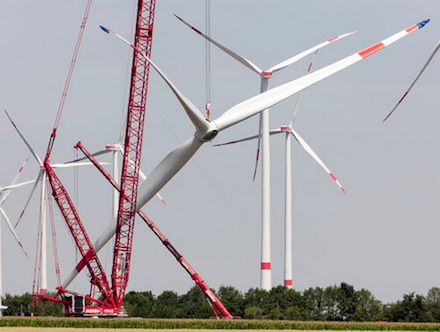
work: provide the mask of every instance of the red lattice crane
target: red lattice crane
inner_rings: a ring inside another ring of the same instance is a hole
[[[85,315],[119,315],[128,282],[130,269],[134,222],[136,214],[136,204],[143,135],[149,72],[149,63],[135,51],[133,55],[131,79],[126,126],[125,145],[121,179],[121,191],[116,228],[113,265],[111,279],[111,286],[90,239],[67,191],[51,167],[49,161],[69,84],[72,75],[89,10],[92,1],[89,0],[87,6],[76,47],[53,130],[50,139],[44,163],[45,168],[54,198],[64,218],[82,257],[81,261],[76,268],[79,272],[84,266],[89,270],[91,289],[91,296],[83,296],[67,290],[59,285],[57,295],[59,299],[41,295],[37,297],[64,303],[66,314]],[[134,44],[146,54],[151,55],[152,39],[156,0],[138,0],[137,18]]]
[[[136,204],[141,156],[148,84],[149,72],[150,67],[148,61],[137,53],[133,52],[132,68],[126,127],[124,156],[122,165],[121,182],[121,192],[119,204],[113,261],[112,278],[113,297],[117,307],[121,306],[129,278],[134,224],[136,213]],[[134,44],[146,54],[151,57],[152,39],[156,0],[138,0],[137,18]]]
[[[59,281],[59,269],[57,269],[58,284],[57,294],[53,297],[42,294],[34,294],[35,297],[62,303],[66,314],[70,315],[85,316],[97,315],[102,316],[116,316],[125,315],[122,304],[129,278],[134,224],[136,213],[141,217],[201,289],[209,304],[214,315],[218,317],[216,310],[225,318],[234,318],[223,305],[202,279],[151,220],[140,210],[136,211],[136,204],[146,106],[149,71],[149,63],[139,51],[150,57],[151,52],[155,6],[156,0],[138,0],[138,11],[134,44],[137,50],[133,53],[132,68],[124,147],[124,157],[122,165],[121,183],[120,187],[78,141],[76,147],[82,150],[87,156],[120,193],[118,213],[116,227],[111,280],[111,285],[97,255],[97,251],[91,241],[67,191],[50,165],[50,157],[66,96],[92,0],[88,0],[88,3],[61,101],[43,165],[55,200],[74,239],[76,245],[82,257],[75,269],[78,274],[83,268],[87,268],[90,276],[90,295],[83,295],[69,290]]]

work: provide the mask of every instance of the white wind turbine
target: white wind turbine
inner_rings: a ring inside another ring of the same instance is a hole
[[[295,118],[298,111],[299,102],[303,91],[301,91],[298,96],[290,122],[286,125],[283,125],[276,129],[271,130],[269,133],[270,136],[284,133],[285,137],[285,175],[284,212],[284,227],[285,231],[284,244],[284,287],[292,288],[293,284],[292,273],[292,176],[291,178],[292,171],[291,142],[292,136],[304,149],[324,170],[333,180],[344,193],[347,193],[335,176],[314,151],[298,133],[293,128]],[[213,145],[216,146],[221,146],[233,144],[257,139],[260,135],[255,135],[224,143]]]
[[[420,29],[428,23],[429,18],[411,26],[379,42],[323,68],[248,99],[230,108],[216,119],[212,121],[207,121],[201,111],[187,98],[177,88],[153,62],[140,50],[128,41],[113,31],[101,26],[102,30],[117,37],[131,47],[145,58],[167,84],[181,104],[195,128],[195,133],[187,140],[173,150],[156,166],[147,178],[141,185],[139,190],[136,209],[138,210],[148,202],[160,189],[166,185],[193,156],[204,143],[213,139],[218,133],[247,119],[275,105],[310,86],[360,61],[379,51],[416,30]]]
[[[40,245],[41,251],[40,259],[41,267],[41,286],[39,291],[43,294],[47,292],[47,256],[46,215],[46,205],[47,197],[46,193],[47,175],[41,159],[25,138],[16,125],[7,111],[5,109],[5,112],[11,123],[37,162],[40,168],[40,170],[36,179],[32,181],[34,183],[27,201],[14,227],[15,229],[20,222],[32,198],[38,184],[41,180],[40,197],[40,213],[39,218],[41,225],[41,235],[40,239],[41,243]],[[63,168],[90,165],[89,161],[84,163],[67,163],[51,164],[51,168]]]
[[[270,212],[270,162],[269,125],[269,108],[260,112],[259,133],[256,137],[258,140],[255,166],[254,170],[253,179],[255,179],[259,158],[261,142],[262,162],[262,184],[261,188],[262,192],[261,201],[262,232],[261,239],[261,288],[267,290],[271,289],[271,248],[270,228],[271,223]],[[268,90],[269,80],[274,73],[289,66],[321,48],[350,35],[358,31],[343,34],[325,41],[302,52],[265,70],[262,69],[247,59],[224,46],[185,21],[175,14],[178,19],[194,31],[213,44],[230,56],[260,76],[261,81],[260,90],[260,94]]]
[[[2,247],[1,234],[1,224],[3,220],[10,230],[16,241],[26,256],[28,256],[10,221],[9,217],[7,215],[2,206],[9,196],[14,188],[17,188],[34,182],[34,180],[24,182],[20,183],[16,183],[24,167],[28,161],[28,157],[24,162],[16,175],[9,186],[4,187],[0,187],[0,316],[4,315],[3,314],[3,310],[8,308],[2,304],[3,294],[2,269],[2,255],[1,251]]]
[[[308,87],[358,62],[377,52],[423,26],[428,23],[429,19],[413,25],[363,50],[312,73],[272,89],[235,105],[213,121],[207,121],[201,111],[187,98],[176,87],[154,63],[140,50],[124,38],[113,31],[101,26],[102,30],[117,37],[144,57],[162,78],[179,101],[196,130],[192,136],[168,154],[153,170],[139,188],[136,209],[140,209],[166,185],[192,157],[205,142],[210,141],[221,131],[261,112],[266,109],[275,105]],[[115,233],[116,229],[114,225],[110,225],[93,244],[97,253],[112,237]],[[78,269],[75,268],[61,286],[66,289],[78,274]]]

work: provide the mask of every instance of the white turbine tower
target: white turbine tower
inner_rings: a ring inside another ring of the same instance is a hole
[[[24,167],[28,161],[28,157],[26,159],[20,168],[17,174],[14,178],[9,186],[4,187],[0,187],[0,316],[3,316],[3,310],[8,308],[2,304],[3,295],[2,266],[2,246],[3,248],[1,237],[1,224],[3,220],[10,230],[16,241],[26,256],[28,256],[10,221],[9,217],[7,215],[2,206],[9,196],[14,188],[17,188],[33,182],[35,181],[33,180],[20,183],[16,183]]]
[[[379,51],[427,24],[430,20],[428,19],[411,26],[367,48],[323,68],[248,99],[234,106],[212,121],[207,121],[201,111],[187,98],[177,88],[153,62],[140,50],[128,41],[113,31],[101,26],[102,30],[117,37],[131,47],[145,58],[167,84],[184,109],[195,128],[195,133],[188,139],[173,150],[156,166],[148,177],[141,185],[139,189],[137,204],[137,211],[143,206],[163,187],[168,183],[193,156],[204,143],[213,139],[220,132],[245,120],[275,105],[310,86],[360,61]]]
[[[262,222],[261,227],[262,231],[261,238],[261,265],[260,288],[270,290],[272,286],[271,263],[271,213],[270,190],[270,155],[269,132],[269,108],[260,113],[259,135],[255,136],[258,138],[256,159],[253,177],[255,179],[260,151],[260,139],[261,141],[262,163],[261,207],[261,212]],[[194,31],[213,44],[230,56],[260,76],[261,81],[260,94],[268,90],[269,80],[274,73],[300,60],[306,56],[333,42],[348,36],[356,32],[355,31],[338,36],[325,41],[302,52],[266,70],[262,69],[247,59],[224,46],[185,21],[175,14],[178,19]]]

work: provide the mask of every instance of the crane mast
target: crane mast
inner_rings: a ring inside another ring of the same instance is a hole
[[[140,52],[133,52],[131,77],[124,145],[124,155],[122,166],[120,187],[78,141],[76,147],[81,149],[84,153],[101,172],[120,192],[116,228],[111,281],[111,286],[93,245],[75,208],[66,190],[50,165],[49,158],[56,135],[57,126],[60,116],[60,109],[57,117],[57,121],[51,136],[44,165],[52,190],[53,195],[60,209],[82,257],[76,268],[78,273],[85,267],[88,267],[92,292],[89,296],[70,291],[59,285],[56,296],[49,296],[42,294],[33,294],[38,298],[64,304],[66,314],[86,316],[96,315],[105,316],[124,316],[126,311],[122,309],[122,304],[129,278],[135,215],[138,213],[164,245],[174,256],[200,288],[211,307],[213,314],[219,318],[214,306],[224,318],[234,318],[196,272],[144,212],[136,209],[139,176],[149,74],[149,63]],[[138,0],[137,17],[134,40],[134,44],[137,50],[150,57],[151,51],[154,19],[156,0]],[[79,39],[82,35],[91,0],[89,0]],[[99,299],[94,295],[97,288],[101,295]],[[76,59],[77,50],[79,46],[79,41],[73,58]]]
[[[112,271],[112,285],[114,301],[119,308],[121,306],[128,282],[131,262],[132,245],[134,226],[134,221],[136,214],[136,204],[143,135],[149,74],[149,63],[137,52],[133,52],[132,68],[124,147],[124,154],[121,177],[121,193],[119,202]],[[154,19],[156,0],[138,0],[137,19],[134,40],[134,45],[150,57],[151,53]]]

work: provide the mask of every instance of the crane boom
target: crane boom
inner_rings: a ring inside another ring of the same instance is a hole
[[[149,63],[137,52],[133,52],[131,78],[124,146],[124,155],[121,176],[121,193],[119,203],[112,271],[112,287],[114,300],[117,306],[121,306],[129,278],[135,215],[136,215],[136,204],[143,135],[149,72]],[[156,0],[138,0],[137,18],[134,44],[146,54],[151,55],[154,18]]]
[[[97,286],[105,300],[104,302],[110,301],[110,305],[114,305],[109,282],[108,281],[105,272],[93,247],[93,245],[84,227],[69,195],[56,174],[53,170],[49,163],[45,161],[44,165],[53,193],[54,198],[64,218],[77,246],[80,253],[84,260],[84,264],[88,267],[91,278],[91,282],[92,286]]]

